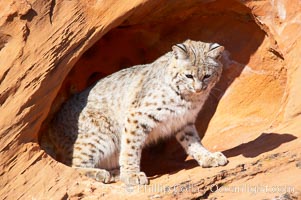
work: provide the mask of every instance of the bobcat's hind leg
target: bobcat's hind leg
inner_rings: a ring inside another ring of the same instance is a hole
[[[97,181],[99,181],[105,183],[109,183],[116,180],[113,179],[115,178],[111,176],[110,172],[104,169],[93,168],[89,168],[75,167],[75,168],[79,173],[84,175]]]

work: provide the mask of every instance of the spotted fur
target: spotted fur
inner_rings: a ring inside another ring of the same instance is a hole
[[[160,138],[175,136],[187,153],[197,160],[202,167],[209,167],[223,165],[227,163],[226,157],[221,152],[211,153],[203,147],[194,124],[198,114],[208,96],[211,89],[219,79],[222,71],[222,65],[219,60],[224,47],[214,43],[207,43],[188,40],[181,44],[174,45],[171,52],[169,52],[150,64],[136,66],[119,71],[99,81],[95,85],[76,95],[65,104],[53,120],[51,126],[47,134],[56,151],[56,157],[64,163],[73,167],[98,180],[106,183],[112,181],[120,168],[120,180],[129,185],[147,184],[148,180],[145,174],[140,171],[140,164],[141,152],[144,146],[155,142]],[[118,171],[113,174],[114,170]]]

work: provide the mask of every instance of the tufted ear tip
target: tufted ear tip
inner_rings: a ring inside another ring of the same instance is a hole
[[[217,43],[213,43],[211,44],[210,45],[210,50],[213,50],[220,47],[222,46]]]
[[[182,43],[181,44],[177,44],[172,46],[173,54],[174,54],[176,59],[186,59],[188,58],[188,54],[186,46]]]

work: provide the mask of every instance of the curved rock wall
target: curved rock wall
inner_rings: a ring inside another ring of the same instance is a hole
[[[1,2],[0,27],[0,160],[0,196],[4,199],[94,198],[98,197],[109,198],[156,197],[173,198],[173,194],[155,190],[148,191],[128,190],[119,184],[104,185],[80,176],[71,169],[55,161],[38,147],[38,139],[50,119],[64,101],[74,93],[80,91],[100,78],[120,69],[137,64],[148,63],[170,50],[171,46],[188,38],[205,41],[215,41],[225,46],[229,54],[223,62],[225,66],[222,78],[200,114],[197,125],[201,135],[205,134],[203,142],[209,149],[223,151],[229,157],[230,163],[225,167],[210,169],[198,168],[191,158],[187,158],[180,147],[172,140],[145,151],[142,166],[151,178],[151,185],[171,186],[178,185],[183,187],[194,186],[198,191],[189,190],[178,195],[190,197],[212,197],[228,199],[234,196],[252,199],[252,194],[242,192],[238,194],[228,193],[212,193],[211,185],[255,185],[263,182],[269,186],[275,186],[275,178],[284,185],[291,185],[295,190],[289,194],[292,198],[299,195],[301,177],[296,175],[301,158],[300,153],[300,123],[301,103],[299,78],[301,74],[299,66],[301,49],[300,38],[301,30],[300,2],[296,0],[237,1],[233,0],[207,1],[144,1],[138,0],[125,3],[121,1],[59,1],[21,1]],[[286,192],[279,193],[260,193],[257,197],[276,197]]]

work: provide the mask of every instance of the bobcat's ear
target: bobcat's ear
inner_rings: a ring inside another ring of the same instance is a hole
[[[173,51],[173,55],[174,54],[176,59],[183,59],[183,60],[188,58],[188,54],[186,46],[183,44],[177,44],[172,46]]]
[[[224,51],[224,47],[220,45],[217,43],[213,43],[211,44],[210,44],[208,53],[206,54],[210,57],[215,59],[219,59],[220,58],[223,51]]]

